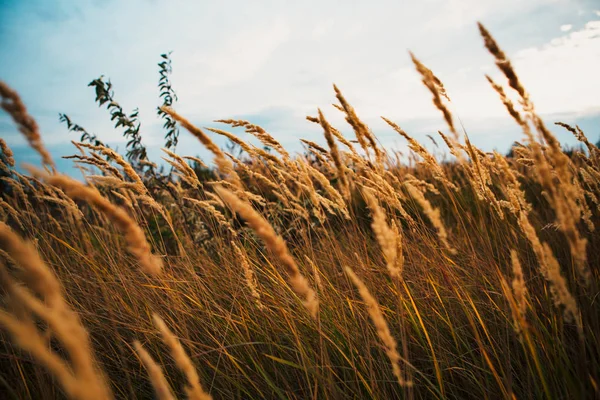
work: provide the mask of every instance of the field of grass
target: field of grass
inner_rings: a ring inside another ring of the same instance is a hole
[[[600,151],[579,128],[563,124],[582,144],[581,150],[565,151],[539,116],[507,58],[484,27],[480,28],[486,47],[506,79],[505,85],[488,79],[512,118],[522,127],[524,141],[513,146],[510,156],[479,150],[458,127],[449,109],[450,97],[435,74],[413,56],[414,64],[448,126],[434,140],[454,156],[453,162],[441,162],[393,121],[385,120],[410,146],[410,155],[383,148],[336,86],[337,107],[356,134],[352,139],[343,136],[320,111],[306,118],[323,129],[322,145],[304,140],[305,154],[290,155],[271,134],[247,121],[223,120],[223,129],[200,129],[177,113],[170,96],[160,111],[169,132],[163,159],[171,166],[161,169],[147,159],[134,118],[112,103],[111,87],[100,80],[93,81],[100,106],[105,103],[130,140],[127,156],[121,156],[66,118],[70,129],[82,133],[74,160],[86,174],[85,183],[57,173],[38,128],[16,92],[0,82],[1,105],[42,158],[45,168],[26,167],[28,174],[18,173],[9,147],[0,138],[0,296],[0,398],[70,398],[74,399],[149,398],[412,399],[416,398],[493,399],[575,399],[600,397],[600,237],[595,230],[600,222]],[[172,152],[179,126],[182,134],[193,134],[215,157],[208,163]],[[262,143],[258,147],[225,130],[228,126],[244,130]],[[224,151],[211,138],[225,135],[232,144]],[[161,66],[161,83],[169,92],[167,63]]]

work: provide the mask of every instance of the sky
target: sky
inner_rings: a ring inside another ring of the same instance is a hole
[[[212,121],[223,118],[244,119],[262,126],[292,152],[302,152],[300,137],[325,144],[320,128],[304,119],[321,108],[330,122],[349,136],[353,136],[341,113],[330,105],[336,101],[332,85],[336,84],[387,149],[406,150],[406,142],[379,118],[390,118],[419,140],[431,146],[425,135],[448,130],[413,66],[408,51],[412,52],[444,82],[455,118],[459,118],[473,143],[485,150],[507,152],[512,142],[524,138],[485,79],[485,73],[504,83],[479,36],[476,23],[481,20],[508,54],[539,112],[550,126],[555,120],[580,125],[594,143],[600,138],[600,4],[595,0],[398,0],[346,1],[228,0],[219,1],[145,0],[0,0],[0,78],[17,90],[40,126],[43,139],[64,172],[73,171],[71,162],[59,158],[76,152],[70,141],[79,138],[59,122],[58,113],[64,113],[111,146],[126,151],[122,130],[113,129],[107,110],[94,103],[95,93],[87,84],[102,75],[113,83],[116,99],[128,113],[139,107],[142,139],[153,161],[160,161],[163,138],[162,122],[156,115],[156,107],[161,104],[157,87],[159,55],[172,50],[173,72],[171,79],[179,100],[173,107],[198,126],[223,126]],[[39,157],[31,151],[7,115],[0,114],[0,134],[14,150],[17,163],[39,164]],[[177,152],[182,155],[198,155],[209,158],[204,148],[182,129]],[[568,132],[552,127],[560,141],[567,145],[577,144]],[[243,139],[250,139],[243,131],[236,131]]]

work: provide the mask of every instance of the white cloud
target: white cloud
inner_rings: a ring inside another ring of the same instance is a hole
[[[202,61],[197,65],[205,70],[197,72],[203,74],[202,83],[208,86],[219,86],[232,85],[252,79],[257,72],[262,68],[278,47],[287,41],[290,33],[290,28],[283,18],[277,18],[268,24],[257,23],[249,28],[244,28],[237,32],[226,40],[223,46],[219,47],[214,54],[202,54]]]
[[[524,2],[521,0],[505,0],[501,2],[496,0],[446,0],[442,2],[435,0],[424,0],[423,3],[427,6],[426,10],[429,14],[425,20],[426,29],[435,31],[452,28],[455,29],[470,25],[491,15],[501,15],[507,13],[513,13],[518,7],[518,12],[523,14],[535,9],[541,5],[551,5],[561,0],[531,0]]]
[[[329,105],[335,100],[331,84],[336,83],[366,123],[382,128],[381,114],[400,122],[419,120],[433,131],[445,126],[407,55],[409,48],[442,79],[453,101],[453,110],[466,122],[507,115],[482,75],[496,71],[477,34],[475,20],[484,20],[506,50],[541,112],[584,112],[598,105],[594,99],[600,91],[593,66],[599,66],[597,21],[555,37],[557,21],[568,21],[579,27],[582,21],[563,13],[567,2],[556,0],[505,0],[430,0],[410,3],[386,0],[376,3],[353,1],[343,3],[332,1],[281,2],[277,1],[235,2],[234,13],[230,2],[198,2],[175,0],[169,5],[150,5],[140,0],[119,4],[119,13],[110,12],[117,4],[108,0],[100,3],[78,3],[75,14],[58,22],[34,20],[30,13],[11,15],[7,29],[14,40],[0,42],[2,53],[14,68],[2,76],[17,86],[31,110],[38,113],[46,142],[64,142],[72,137],[57,121],[57,112],[68,112],[77,122],[106,140],[121,140],[120,133],[112,129],[105,110],[93,105],[93,94],[86,83],[103,73],[114,82],[117,99],[128,111],[139,105],[146,143],[161,143],[162,137],[155,114],[158,100],[156,63],[161,52],[174,50],[172,79],[180,100],[175,108],[196,123],[241,115],[267,115],[277,108],[288,110],[281,118],[282,136],[311,129],[303,117],[321,107],[335,125],[343,124],[343,117]],[[535,11],[541,18],[532,29],[530,17]],[[65,0],[63,9],[72,10]]]
[[[330,33],[334,27],[336,21],[332,18],[329,18],[318,22],[315,26],[312,31],[312,38],[316,40],[316,39],[320,39],[324,37]]]
[[[600,92],[600,82],[597,78],[597,67],[600,63],[600,21],[589,21],[583,28],[549,40],[546,44],[527,48],[508,54],[521,81],[529,92],[539,113],[546,114],[572,113],[579,115],[586,115],[600,112],[600,104],[597,97]],[[479,72],[465,78],[466,70],[460,70],[444,80],[452,98],[456,112],[467,121],[498,117],[506,114],[497,97]],[[488,64],[480,67],[481,71],[491,75],[496,82],[504,84],[505,80],[497,69],[489,70],[489,65],[493,65],[489,55]]]
[[[518,52],[514,57],[515,66],[525,85],[531,93],[539,111],[546,113],[575,112],[584,114],[593,111],[597,112],[600,107],[599,99],[600,87],[600,82],[597,78],[597,71],[600,64],[600,20],[588,22],[583,28],[552,40],[546,46],[524,49]]]
[[[567,32],[571,30],[573,26],[572,24],[565,24],[560,26],[560,30],[563,32]]]

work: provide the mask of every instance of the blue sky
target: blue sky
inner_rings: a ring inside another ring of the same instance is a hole
[[[320,129],[303,118],[321,108],[333,124],[350,134],[341,114],[331,106],[335,99],[331,84],[336,83],[386,147],[406,149],[404,141],[381,121],[380,115],[392,119],[420,140],[446,127],[413,68],[408,55],[409,49],[438,75],[449,91],[455,116],[460,117],[473,142],[484,149],[506,151],[512,142],[523,138],[484,79],[486,73],[498,77],[491,57],[484,49],[475,24],[481,20],[508,53],[538,109],[548,123],[558,120],[580,124],[594,142],[600,138],[600,80],[596,71],[600,63],[600,3],[590,0],[505,0],[341,1],[163,1],[159,0],[101,1],[0,0],[0,78],[17,90],[40,125],[45,142],[55,157],[75,153],[70,141],[77,138],[58,122],[58,113],[64,113],[108,143],[124,151],[122,132],[113,129],[106,110],[94,104],[94,91],[86,85],[102,74],[114,83],[115,97],[126,111],[140,108],[143,141],[156,161],[160,159],[164,133],[156,115],[159,54],[173,50],[173,85],[180,99],[175,108],[199,126],[216,126],[212,121],[221,118],[242,118],[263,126],[292,151],[301,151],[299,137],[324,143]],[[0,115],[0,134],[15,151],[18,162],[39,162],[6,116]],[[181,132],[180,155],[207,154],[186,132]],[[575,144],[568,134],[555,130],[563,143]],[[64,161],[59,164],[65,172],[71,163]]]

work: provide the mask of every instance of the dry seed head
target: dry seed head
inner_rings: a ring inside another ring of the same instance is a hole
[[[164,342],[169,348],[178,368],[183,372],[187,379],[188,386],[185,389],[189,399],[194,400],[209,400],[213,398],[203,390],[198,374],[191,360],[185,351],[179,340],[170,330],[162,319],[157,314],[153,314],[153,320],[155,325],[161,333]]]
[[[168,114],[185,128],[205,146],[215,157],[215,162],[220,172],[224,174],[232,183],[241,189],[242,185],[239,177],[233,168],[232,164],[226,157],[222,151],[201,129],[193,125],[193,124],[170,108],[162,105],[161,110]]]
[[[54,169],[55,165],[53,160],[50,154],[45,147],[42,140],[37,123],[33,117],[28,113],[26,108],[19,95],[4,82],[0,80],[0,98],[1,100],[0,107],[6,111],[12,118],[21,133],[25,136],[31,147],[39,153],[42,158],[43,163]]]
[[[67,352],[72,364],[70,367],[54,352],[47,345],[46,340],[42,338],[38,329],[26,315],[19,319],[0,310],[0,323],[12,334],[16,344],[30,353],[56,377],[70,397],[78,399],[107,399],[112,396],[104,376],[96,367],[89,337],[78,316],[64,299],[62,287],[57,278],[40,257],[36,249],[13,232],[4,224],[0,222],[0,247],[6,250],[12,260],[25,270],[24,280],[42,296],[44,303],[32,295],[30,291],[14,282],[0,264],[0,272],[10,294],[19,304],[40,317],[52,330],[57,340]]]
[[[384,345],[389,359],[392,365],[393,372],[398,382],[402,386],[412,386],[412,382],[405,380],[402,373],[400,366],[401,357],[397,349],[397,343],[390,331],[387,323],[380,309],[378,302],[372,295],[367,287],[363,282],[349,267],[345,267],[345,272],[357,288],[361,297],[367,306],[370,317],[376,328],[378,336]]]
[[[201,182],[198,179],[198,177],[195,172],[188,164],[183,157],[181,157],[175,153],[165,148],[160,149],[171,157],[174,161],[169,160],[164,158],[163,159],[173,166],[178,172],[178,176],[187,183],[194,188],[201,188],[202,186]]]
[[[363,171],[365,176],[361,177],[361,182],[364,186],[375,190],[375,195],[380,198],[385,199],[388,204],[396,209],[409,224],[413,225],[415,222],[411,215],[408,214],[404,208],[401,201],[403,197],[402,193],[385,180],[382,175],[374,171],[366,170]]]
[[[318,302],[316,294],[309,284],[307,280],[301,273],[295,261],[291,255],[284,240],[278,236],[272,226],[249,204],[243,201],[231,192],[221,187],[215,187],[215,190],[230,207],[240,215],[265,243],[267,248],[274,253],[285,267],[290,275],[289,279],[293,290],[304,300],[304,305],[315,319],[318,312]]]
[[[248,261],[248,257],[236,243],[232,241],[231,243],[236,253],[244,271],[244,276],[249,290],[252,296],[255,299],[256,305],[261,309],[265,308],[261,301],[261,297],[259,292],[257,283],[255,275]]]
[[[290,157],[289,153],[284,149],[282,145],[269,134],[261,127],[257,125],[251,124],[250,122],[243,120],[222,119],[214,121],[223,123],[228,124],[234,127],[244,127],[247,133],[251,134],[260,140],[265,146],[273,148],[282,155],[283,159],[287,161]],[[252,154],[251,152],[248,153]]]
[[[237,144],[245,151],[249,154],[253,154],[253,150],[251,146],[232,133],[216,128],[206,127],[205,129],[218,134],[226,137],[234,143]]]
[[[144,193],[147,191],[144,185],[142,180],[135,170],[120,154],[109,148],[101,145],[97,146],[86,143],[78,143],[79,146],[87,148],[91,150],[98,151],[108,157],[114,160],[118,165],[122,167],[125,173],[135,184],[139,193]]]
[[[336,138],[341,143],[349,149],[353,154],[357,155],[356,151],[354,147],[350,141],[345,138],[339,130],[332,126],[330,126],[331,132]]]
[[[407,182],[405,186],[411,195],[423,209],[423,211],[436,229],[440,240],[444,247],[452,254],[456,254],[456,250],[449,245],[447,232],[441,218],[439,209],[432,207],[431,204],[419,190]]]
[[[577,189],[573,183],[573,175],[569,165],[571,160],[562,150],[559,142],[545,126],[541,118],[535,113],[533,104],[530,99],[529,95],[519,80],[509,60],[483,25],[479,23],[479,29],[488,50],[496,58],[496,64],[506,77],[510,85],[520,96],[528,119],[548,146],[545,150],[535,141],[527,123],[521,123],[529,139],[535,161],[534,166],[538,172],[535,176],[548,193],[547,199],[556,213],[556,221],[567,238],[570,248],[579,276],[585,284],[589,284],[591,273],[586,263],[587,259],[586,252],[587,240],[581,237],[576,225],[580,221],[582,210],[576,199],[581,200]],[[501,96],[506,105],[505,98],[497,85],[488,79],[494,88]],[[518,121],[509,108],[509,112]]]
[[[0,247],[8,253],[14,261],[20,265],[25,271],[24,277],[29,285],[51,305],[62,303],[64,300],[62,293],[62,288],[59,282],[54,275],[41,258],[32,243],[23,241],[9,226],[0,221]]]
[[[236,233],[235,231],[225,216],[218,210],[208,201],[204,201],[188,197],[183,197],[183,201],[184,200],[188,201],[198,207],[202,210],[208,211],[215,219],[218,223],[220,225],[226,228],[230,232],[235,235]]]
[[[150,378],[153,387],[159,400],[175,400],[175,396],[174,396],[166,378],[165,377],[162,369],[151,356],[143,347],[140,342],[136,340],[133,344],[135,350],[143,364]]]
[[[6,143],[4,139],[0,138],[0,149],[6,160],[6,163],[11,167],[15,165],[14,159],[13,157],[13,153],[9,146]]]
[[[312,268],[316,286],[320,292],[321,293],[323,293],[323,284],[318,267],[317,266],[312,260],[311,258],[306,255],[305,254],[305,258],[311,266],[311,268]]]
[[[204,168],[208,168],[208,167],[204,162],[204,161],[197,157],[189,156],[184,156],[181,158],[195,162],[199,165]]]
[[[239,167],[249,176],[259,182],[267,186],[272,190],[279,190],[279,185],[267,177],[259,172],[255,171],[244,163],[238,163]]]
[[[509,60],[483,25],[479,23],[479,29],[488,50],[496,58],[496,64],[506,77],[511,87],[520,95],[522,103],[527,113],[527,118],[536,129],[542,140],[549,144],[544,150],[535,140],[529,129],[527,122],[522,124],[530,142],[537,172],[536,177],[548,194],[547,199],[556,213],[556,220],[561,230],[567,238],[574,261],[580,277],[584,283],[589,284],[591,273],[586,264],[586,252],[587,240],[581,236],[576,226],[580,219],[582,211],[577,201],[580,197],[577,189],[573,183],[573,176],[570,166],[570,159],[562,150],[559,142],[545,126],[541,118],[535,113],[533,104],[530,99],[528,94],[520,82]],[[493,87],[502,95],[497,86],[491,82]]]
[[[348,194],[348,189],[342,160],[336,144],[331,133],[330,124],[327,122],[320,109],[318,110],[320,123],[323,128],[325,137],[330,148],[330,153],[338,172],[338,177],[340,181],[342,190],[346,197]]]
[[[417,70],[422,77],[422,81],[429,90],[433,96],[433,103],[442,113],[445,120],[456,141],[459,140],[458,134],[455,128],[452,115],[450,111],[443,102],[441,98],[442,96],[447,99],[443,86],[439,80],[435,76],[430,69],[425,66],[416,58],[412,52],[409,52],[412,60]]]
[[[486,48],[495,57],[497,66],[505,75],[510,85],[522,98],[525,106],[529,105],[529,95],[521,84],[510,62],[503,51],[499,47],[487,29],[480,23],[478,23],[479,30],[484,40]]]
[[[579,333],[583,334],[583,328],[581,324],[581,316],[575,299],[569,290],[567,283],[560,270],[560,266],[550,247],[545,243],[541,242],[534,228],[529,221],[526,214],[522,212],[518,220],[519,225],[529,242],[537,258],[542,273],[545,278],[550,284],[551,293],[556,307],[564,306],[564,317],[566,321],[576,323]]]
[[[35,359],[55,376],[64,389],[66,394],[75,399],[78,398],[80,385],[74,377],[65,361],[56,354],[48,349],[47,340],[41,334],[35,325],[31,322],[19,320],[10,314],[4,311],[0,311],[0,325],[10,333],[15,344],[32,355]]]
[[[336,96],[341,105],[342,109],[341,109],[346,115],[346,120],[352,127],[356,135],[358,141],[364,151],[368,154],[369,143],[379,157],[379,151],[374,138],[369,131],[367,127],[358,117],[353,107],[346,100],[336,85],[334,85],[334,91],[336,92]]]
[[[423,158],[423,163],[418,163],[424,165],[432,171],[434,178],[454,190],[459,190],[447,177],[445,173],[433,155],[416,140],[410,136],[402,129],[398,125],[384,117],[380,117],[398,133],[406,139],[409,144],[409,148]],[[452,150],[454,149],[453,143],[442,135]],[[452,153],[460,159],[462,156],[459,157],[458,154]]]
[[[384,212],[371,189],[364,189],[363,194],[371,212],[373,220],[372,224],[372,228],[386,260],[388,272],[392,278],[401,278],[401,270],[397,267],[398,247],[399,236],[389,227],[386,221],[386,217]]]
[[[169,107],[163,106],[161,110],[168,114],[177,121],[202,143],[203,145],[217,157],[225,157],[221,150],[203,131],[192,124],[188,120],[177,113]]]
[[[72,365],[72,369],[79,386],[79,398],[94,399],[108,399],[112,397],[107,383],[104,376],[96,367],[90,340],[87,330],[82,324],[77,314],[70,309],[66,302],[49,306],[39,300],[23,287],[15,285],[12,289],[12,293],[21,303],[47,323],[53,334],[67,352]]]
[[[513,249],[511,251],[511,259],[513,271],[512,289],[517,307],[518,313],[516,320],[516,326],[519,327],[523,324],[527,307],[527,289],[524,278],[521,264],[518,257],[518,253]]]
[[[513,103],[507,96],[504,90],[501,85],[497,84],[490,76],[486,75],[486,78],[492,87],[497,93],[509,113],[518,124],[522,126],[526,125],[526,121],[522,117],[520,113],[516,109]]]
[[[328,154],[327,150],[316,143],[312,141],[304,139],[300,139],[301,142],[312,148],[313,148],[321,153],[326,156],[328,155]]]
[[[60,188],[71,198],[85,201],[99,210],[113,222],[125,235],[129,251],[136,256],[142,270],[146,273],[153,275],[159,274],[162,270],[162,260],[157,256],[152,254],[150,246],[146,240],[143,230],[139,226],[122,208],[113,204],[99,193],[98,191],[64,175],[48,175],[36,169],[28,168],[32,174],[42,178],[47,182]]]
[[[392,220],[392,224],[391,227],[392,231],[396,238],[396,257],[395,264],[393,268],[397,271],[399,276],[402,276],[402,272],[404,267],[404,261],[403,238],[397,225],[395,220]]]

